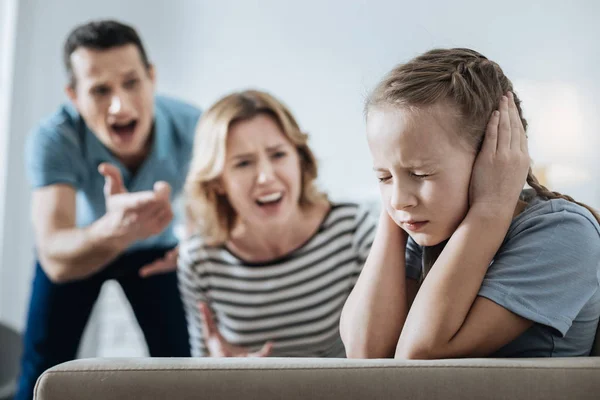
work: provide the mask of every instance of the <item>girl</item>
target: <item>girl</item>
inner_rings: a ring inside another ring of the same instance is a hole
[[[202,115],[194,142],[194,154],[185,187],[190,224],[196,233],[181,244],[179,264],[180,284],[188,321],[193,356],[285,356],[344,357],[344,350],[339,333],[339,319],[344,302],[355,282],[373,241],[375,223],[363,209],[354,204],[333,204],[316,188],[317,164],[307,142],[308,136],[301,132],[292,114],[281,102],[265,92],[248,91],[225,96]]]
[[[497,64],[469,49],[431,50],[392,70],[373,92],[366,105],[367,133],[384,207],[371,253],[342,313],[341,332],[347,354],[352,357],[387,357],[429,359],[490,356],[512,357],[586,356],[590,353],[600,314],[600,228],[597,214],[589,207],[542,186],[531,172],[525,131],[527,126],[511,83]],[[522,191],[526,181],[532,189]]]

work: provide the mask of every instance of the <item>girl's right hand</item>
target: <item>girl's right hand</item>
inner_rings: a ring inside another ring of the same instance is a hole
[[[384,207],[380,214],[378,223],[377,228],[386,232],[388,237],[397,237],[399,241],[405,244],[408,238],[408,235],[405,230],[400,227],[392,218]]]

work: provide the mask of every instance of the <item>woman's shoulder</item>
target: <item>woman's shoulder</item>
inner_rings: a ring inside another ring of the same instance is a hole
[[[331,203],[331,208],[328,215],[317,234],[326,237],[340,237],[346,235],[352,238],[353,242],[361,244],[372,236],[376,228],[377,221],[373,216],[372,208],[367,203],[345,202]]]
[[[337,222],[345,220],[348,221],[352,221],[358,225],[359,225],[368,220],[372,220],[372,213],[368,204],[355,202],[330,202],[330,211],[324,223],[331,225]]]
[[[190,265],[197,265],[209,260],[217,260],[224,257],[226,252],[223,245],[211,245],[204,239],[200,233],[195,233],[189,235],[180,241],[179,246],[179,257],[183,264]]]

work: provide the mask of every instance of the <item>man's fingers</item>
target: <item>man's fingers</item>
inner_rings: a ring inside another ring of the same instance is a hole
[[[153,185],[154,192],[157,196],[158,197],[163,199],[169,201],[171,192],[171,188],[169,184],[167,182],[163,181],[158,181]]]
[[[138,192],[140,193],[149,194],[149,197],[141,196],[135,200],[130,203],[130,209],[135,209],[135,211],[139,213],[141,218],[144,220],[151,220],[162,214],[171,212],[171,207],[169,203],[162,201],[158,199],[154,196],[153,192]]]
[[[104,192],[105,196],[108,196],[116,194],[125,193],[127,189],[125,189],[120,171],[117,167],[112,164],[108,163],[101,163],[98,168],[99,173],[104,176],[105,180]]]
[[[110,176],[105,176],[105,182],[103,187],[103,191],[105,198],[105,199],[114,194],[114,185],[113,178]]]
[[[147,225],[149,230],[154,234],[158,233],[162,231],[166,228],[173,218],[173,214],[171,208],[160,207],[152,214],[145,214],[149,216],[145,219],[149,224]]]

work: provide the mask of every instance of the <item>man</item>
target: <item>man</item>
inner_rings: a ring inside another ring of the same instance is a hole
[[[192,106],[172,99],[155,96],[155,69],[148,59],[140,39],[133,28],[115,21],[96,21],[79,26],[70,33],[64,47],[64,60],[69,79],[66,92],[71,102],[41,124],[29,139],[26,155],[28,176],[32,187],[32,218],[36,241],[37,259],[24,342],[24,352],[17,399],[31,399],[36,380],[43,371],[56,364],[75,358],[82,334],[102,285],[106,280],[115,279],[122,286],[144,334],[151,357],[189,356],[189,340],[175,273],[177,243],[173,230],[171,201],[182,189],[191,155],[194,131],[201,112]]]

